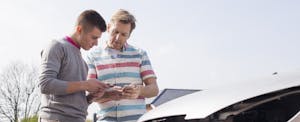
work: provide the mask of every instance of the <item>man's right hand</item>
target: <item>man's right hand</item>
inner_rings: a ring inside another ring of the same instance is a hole
[[[88,79],[88,80],[83,82],[84,84],[85,90],[92,93],[99,92],[104,92],[105,88],[106,89],[110,87],[108,85],[104,83],[99,81],[100,80],[94,79]]]
[[[108,87],[109,89],[109,85],[106,84],[96,79],[91,79],[84,81],[68,82],[68,86],[66,90],[66,92],[70,94],[71,93],[82,91],[87,91],[92,93],[99,92],[104,92]]]

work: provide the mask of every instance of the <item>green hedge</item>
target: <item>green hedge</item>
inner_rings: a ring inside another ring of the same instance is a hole
[[[38,122],[38,115],[35,115],[33,116],[26,119],[24,118],[20,121],[23,122]]]

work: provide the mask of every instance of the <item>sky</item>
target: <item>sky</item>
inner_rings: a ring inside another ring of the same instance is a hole
[[[157,80],[160,89],[169,88],[200,89],[205,89],[230,83],[240,82],[245,82],[256,78],[269,76],[275,72],[300,71],[300,58],[299,54],[300,50],[300,1],[296,0],[228,0],[224,1],[210,0],[152,0],[147,1],[135,0],[125,1],[103,0],[42,0],[0,0],[0,32],[1,36],[0,43],[0,71],[12,61],[22,61],[39,65],[40,59],[40,52],[47,43],[53,39],[58,39],[72,33],[77,16],[83,11],[87,9],[93,9],[97,11],[108,21],[113,13],[120,8],[125,9],[132,13],[137,18],[137,26],[128,41],[131,44],[146,50],[158,79]],[[103,43],[108,38],[105,33],[98,43]]]

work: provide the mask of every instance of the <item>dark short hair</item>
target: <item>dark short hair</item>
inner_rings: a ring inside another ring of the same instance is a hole
[[[100,31],[105,32],[107,28],[106,25],[106,23],[102,16],[97,12],[94,10],[86,10],[80,14],[77,20],[77,24],[75,25],[82,25],[84,31],[89,31],[95,27],[97,27]]]

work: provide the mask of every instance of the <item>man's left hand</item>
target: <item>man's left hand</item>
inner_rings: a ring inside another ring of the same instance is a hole
[[[137,99],[139,97],[141,90],[143,86],[141,85],[129,84],[131,85],[127,85],[123,87],[123,89],[122,98],[127,99]]]

